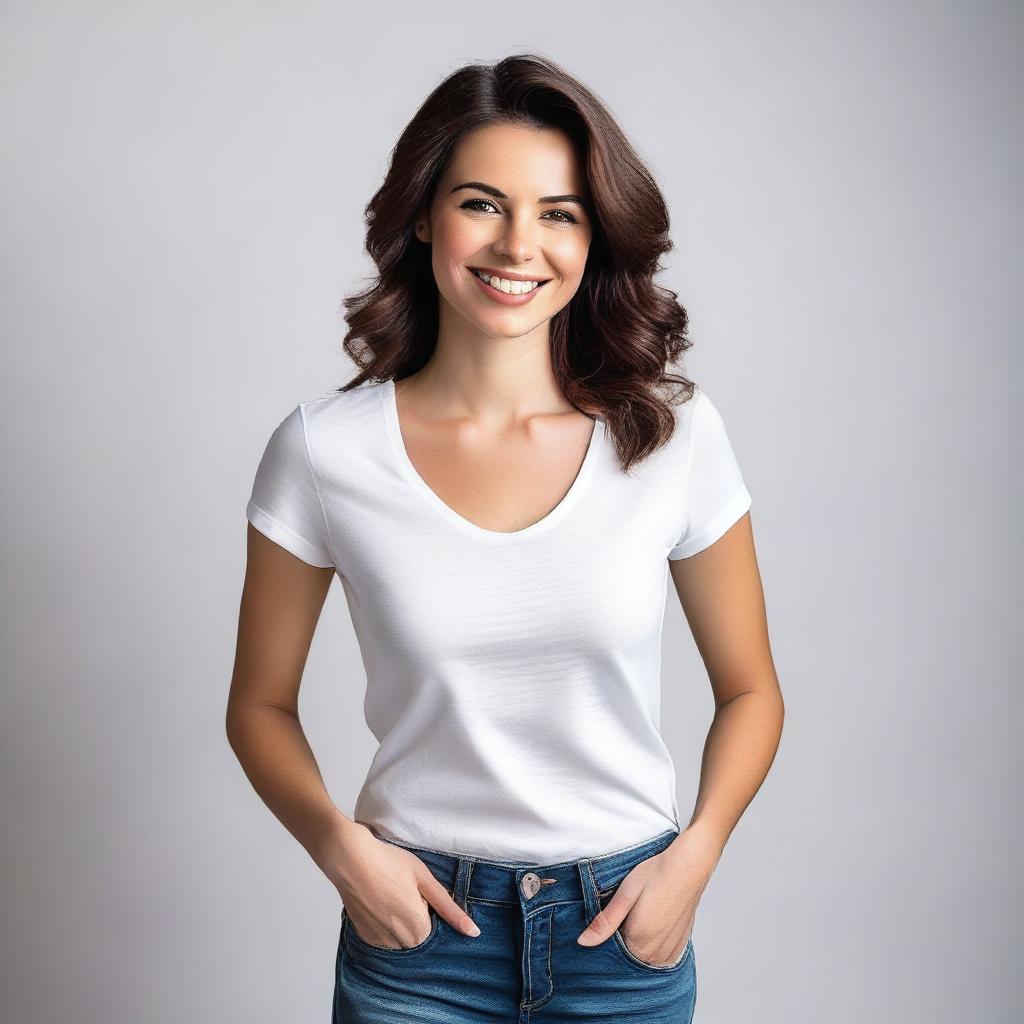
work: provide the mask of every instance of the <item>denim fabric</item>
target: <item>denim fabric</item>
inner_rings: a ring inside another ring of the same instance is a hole
[[[542,865],[525,862],[500,862],[392,843],[414,852],[481,928],[480,937],[463,936],[429,906],[432,929],[422,942],[410,948],[390,949],[369,945],[358,936],[343,908],[337,955],[332,1024],[621,1024],[629,1019],[648,1024],[691,1024],[696,1005],[696,975],[692,937],[675,965],[649,966],[631,953],[618,932],[598,946],[584,947],[575,941],[633,867],[668,847],[679,833],[672,829],[643,842],[603,856]]]

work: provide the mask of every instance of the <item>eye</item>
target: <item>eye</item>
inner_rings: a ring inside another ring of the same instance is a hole
[[[489,200],[476,198],[474,199],[468,199],[460,205],[460,209],[467,208],[477,210],[479,210],[479,207],[472,204],[482,204],[496,209],[495,204]]]
[[[479,198],[466,199],[461,205],[460,203],[460,209],[471,209],[478,212],[490,212],[486,209],[480,207],[490,207],[491,210],[498,212],[495,204],[490,200]],[[578,219],[568,211],[559,209],[557,210],[548,211],[549,214],[556,214],[561,216],[553,218],[561,223],[574,224],[579,223]]]
[[[578,219],[566,210],[554,210],[550,213],[560,214],[567,218],[563,223],[578,223]]]

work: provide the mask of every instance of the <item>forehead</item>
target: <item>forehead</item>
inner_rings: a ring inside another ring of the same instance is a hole
[[[466,134],[456,146],[452,159],[442,179],[442,186],[445,190],[464,181],[479,181],[495,186],[510,196],[525,201],[534,201],[541,196],[570,191],[587,196],[586,179],[576,151],[568,135],[559,129],[502,124],[483,127]]]

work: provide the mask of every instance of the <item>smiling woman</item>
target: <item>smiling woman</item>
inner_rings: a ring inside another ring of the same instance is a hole
[[[441,323],[454,316],[488,335],[548,341],[550,321],[569,304],[583,280],[593,233],[592,222],[585,212],[587,185],[577,148],[563,129],[500,121],[468,132],[452,155],[433,192],[433,201],[422,204],[417,216],[417,238],[431,246],[432,273],[439,293]],[[544,194],[552,184],[560,187],[558,194]],[[502,180],[503,189],[491,183]]]
[[[367,206],[367,250],[379,269],[373,286],[346,299],[348,328],[343,345],[361,370],[345,387],[354,388],[373,378],[410,376],[425,367],[436,351],[442,319],[452,310],[492,336],[542,341],[548,346],[555,385],[571,406],[606,419],[624,471],[665,444],[676,428],[672,402],[692,398],[695,384],[679,371],[679,359],[690,346],[687,314],[673,292],[652,280],[662,256],[672,249],[667,208],[657,185],[611,113],[588,88],[549,59],[525,54],[487,65],[467,65],[446,78],[424,101],[394,146],[389,173]],[[542,282],[542,288],[515,291],[514,281]],[[490,283],[473,273],[476,269],[492,276]]]
[[[232,693],[232,741],[261,792],[336,886],[343,903],[335,976],[334,1024],[426,1020],[441,1024],[531,1017],[550,1022],[641,1019],[650,1024],[688,1023],[697,999],[692,933],[698,901],[733,826],[768,769],[782,706],[771,666],[749,517],[751,499],[720,413],[703,388],[669,371],[688,343],[685,310],[651,277],[670,244],[662,196],[611,116],[593,94],[550,60],[520,56],[459,70],[435,90],[401,135],[383,185],[368,206],[367,248],[380,271],[372,288],[348,301],[346,347],[361,370],[346,386],[296,406],[271,435],[248,504],[249,556]],[[297,726],[297,691],[310,640],[333,574],[341,580],[366,672],[365,720],[380,743],[349,819],[332,804]],[[660,733],[661,635],[670,574],[712,675],[717,723],[730,734],[709,745],[698,803],[685,829],[678,810],[673,759]]]

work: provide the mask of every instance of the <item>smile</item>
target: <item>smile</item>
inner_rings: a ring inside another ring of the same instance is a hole
[[[536,280],[532,281],[514,280],[499,277],[471,268],[472,273],[480,280],[484,282],[490,289],[501,292],[507,295],[521,295],[530,293],[536,290],[546,283],[546,280]]]

